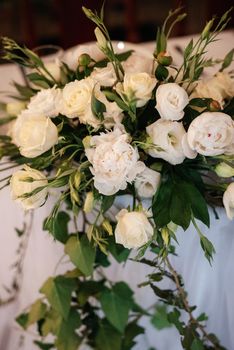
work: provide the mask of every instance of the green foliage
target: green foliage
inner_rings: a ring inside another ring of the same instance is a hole
[[[100,325],[99,328],[95,341],[96,349],[99,350],[121,350],[121,333],[119,333],[110,323],[105,320],[103,320]]]
[[[95,261],[95,249],[92,242],[90,242],[85,234],[84,233],[81,237],[73,235],[70,237],[66,244],[65,248],[65,252],[70,258],[74,265],[86,276],[88,276],[92,274],[94,261]]]
[[[229,52],[228,52],[223,61],[222,66],[220,70],[221,71],[222,71],[227,68],[229,67],[233,60],[234,53],[234,49],[233,49]]]
[[[53,236],[54,238],[64,244],[65,244],[68,239],[68,224],[70,220],[70,217],[67,212],[61,211],[57,213],[56,216],[49,221],[47,219],[44,223],[44,230],[48,230]]]
[[[170,327],[173,325],[168,321],[167,314],[167,308],[166,306],[162,304],[158,304],[157,306],[156,304],[156,309],[154,314],[151,320],[151,322],[154,326],[156,328],[159,330]]]
[[[92,112],[95,116],[95,117],[101,121],[105,120],[104,119],[104,115],[102,114],[106,112],[106,107],[104,103],[103,103],[95,97],[95,89],[92,94],[91,102],[91,106]]]
[[[68,279],[62,276],[58,276],[54,278],[51,277],[46,281],[42,287],[41,286],[40,292],[45,295],[47,299],[53,308],[65,319],[68,317],[71,305],[71,297],[72,293],[76,287],[76,285],[75,280],[71,279]]]

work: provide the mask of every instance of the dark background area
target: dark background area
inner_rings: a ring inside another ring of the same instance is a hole
[[[76,44],[94,40],[94,36],[93,31],[94,27],[90,21],[86,18],[81,9],[82,5],[92,9],[100,9],[102,1],[97,0],[0,0],[0,36],[8,36],[22,44],[23,43],[32,48],[44,44],[56,44],[66,48],[70,47]],[[106,0],[105,13],[105,22],[109,29],[113,40],[125,40],[135,42],[155,40],[156,27],[162,23],[170,9],[175,8],[180,4],[188,14],[187,18],[177,26],[172,34],[175,36],[191,34],[199,32],[202,28],[207,20],[211,18],[213,14],[221,15],[229,8],[233,5],[233,0],[194,0],[186,0],[182,1],[168,0]],[[229,28],[233,26],[233,21],[229,23]]]

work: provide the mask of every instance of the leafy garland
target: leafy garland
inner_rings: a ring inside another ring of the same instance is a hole
[[[49,278],[40,289],[43,297],[39,299],[17,318],[17,322],[26,330],[32,325],[36,323],[40,340],[34,340],[39,349],[77,350],[82,344],[87,344],[92,348],[102,350],[131,350],[136,343],[135,338],[145,330],[137,323],[143,317],[149,317],[156,327],[174,325],[179,332],[183,348],[192,350],[213,349],[223,349],[215,335],[207,332],[205,327],[206,315],[194,316],[195,306],[189,305],[182,278],[171,265],[170,256],[175,254],[176,230],[177,225],[186,230],[192,222],[199,235],[201,246],[210,263],[215,251],[213,245],[203,234],[196,223],[197,218],[209,227],[208,203],[214,207],[222,197],[230,181],[230,175],[227,181],[214,176],[215,170],[220,163],[232,168],[234,163],[233,155],[218,155],[209,157],[199,154],[193,159],[186,158],[183,163],[174,165],[162,160],[147,156],[147,150],[155,147],[144,132],[146,126],[154,122],[158,117],[151,98],[143,108],[137,108],[137,98],[117,93],[115,89],[103,88],[102,90],[109,102],[115,102],[122,110],[124,115],[122,123],[132,138],[132,145],[137,146],[141,157],[151,169],[161,173],[161,183],[152,200],[152,216],[148,218],[153,228],[153,235],[139,251],[133,260],[137,263],[147,264],[152,270],[140,287],[145,288],[149,285],[162,304],[155,303],[149,310],[145,310],[135,302],[133,292],[125,282],[112,282],[106,277],[105,268],[111,264],[110,255],[121,265],[129,259],[130,250],[115,242],[114,236],[116,221],[111,218],[110,212],[117,195],[131,194],[133,204],[128,211],[142,212],[142,202],[133,184],[129,183],[126,189],[112,195],[104,195],[95,188],[89,162],[85,154],[85,150],[92,136],[106,131],[103,124],[106,107],[93,92],[91,104],[92,113],[101,125],[98,130],[87,124],[78,124],[75,119],[70,119],[61,113],[52,119],[59,133],[59,142],[48,150],[37,156],[30,158],[21,154],[19,149],[12,141],[11,136],[0,136],[0,158],[8,159],[1,163],[1,171],[27,164],[32,169],[46,172],[47,181],[30,191],[17,196],[20,201],[27,200],[48,189],[63,188],[52,211],[44,222],[44,230],[48,231],[54,239],[63,244],[65,255],[69,257],[74,269],[64,274]],[[79,57],[77,69],[72,71],[66,63],[61,64],[61,78],[58,82],[43,62],[33,51],[20,46],[11,39],[3,38],[2,42],[5,52],[4,58],[33,70],[27,77],[29,82],[27,86],[14,83],[18,94],[12,96],[25,104],[42,89],[63,88],[70,82],[88,78],[95,68],[106,67],[110,61],[116,76],[116,84],[123,82],[124,72],[124,62],[132,55],[131,51],[119,55],[115,54],[108,32],[103,21],[103,7],[99,15],[83,7],[86,16],[97,25],[95,32],[99,47],[106,57],[101,61],[96,61],[86,53]],[[174,25],[185,17],[180,8],[170,12],[162,27],[158,31],[154,55],[156,64],[155,74],[158,84],[154,92],[161,83],[179,83],[190,95],[194,84],[202,75],[204,68],[221,63],[220,73],[227,68],[233,60],[233,50],[221,61],[206,59],[204,55],[208,44],[215,41],[217,36],[226,26],[229,20],[230,10],[226,12],[215,25],[215,18],[208,22],[197,42],[190,41],[184,51],[184,60],[180,68],[173,66],[172,59],[167,53],[167,40]],[[186,131],[192,121],[204,111],[221,111],[220,105],[211,98],[192,98],[185,108],[183,123]],[[225,101],[222,112],[234,117],[233,98]],[[170,289],[162,289],[160,282],[168,279],[175,285]],[[30,184],[42,180],[29,175],[23,181]],[[2,125],[16,119],[15,114],[0,120]],[[11,175],[1,180],[3,188],[11,183]],[[83,220],[83,228],[78,230],[77,223],[78,214]],[[149,260],[145,255],[146,251],[151,251],[155,257]],[[52,343],[46,341],[47,335],[52,335],[54,339]],[[74,233],[70,232],[69,226],[72,221],[74,226]],[[202,180],[212,174],[212,182]],[[89,217],[89,211],[93,211],[94,219]],[[188,317],[184,320],[182,313],[186,313]],[[176,72],[173,76],[169,68]]]

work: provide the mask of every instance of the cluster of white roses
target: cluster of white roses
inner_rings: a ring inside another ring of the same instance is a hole
[[[13,141],[19,148],[21,154],[26,157],[33,158],[43,154],[59,142],[59,134],[53,119],[60,114],[70,119],[75,119],[80,123],[90,125],[96,132],[95,136],[90,136],[88,146],[86,143],[85,154],[91,164],[90,168],[94,182],[94,187],[103,195],[112,195],[126,189],[128,183],[133,183],[139,196],[143,198],[150,198],[155,194],[160,183],[160,173],[149,168],[141,161],[137,147],[131,144],[131,136],[126,132],[122,123],[124,112],[116,102],[110,102],[106,97],[102,87],[112,88],[126,104],[134,101],[138,109],[145,106],[152,97],[155,101],[155,106],[160,116],[154,123],[146,127],[147,139],[147,146],[144,151],[152,157],[163,159],[173,165],[182,163],[186,157],[192,159],[199,154],[206,156],[228,155],[234,153],[234,122],[229,115],[219,112],[204,112],[193,120],[186,131],[183,124],[184,109],[189,103],[189,97],[184,88],[175,83],[165,83],[158,86],[153,97],[153,92],[157,83],[156,78],[148,72],[143,71],[142,64],[134,70],[128,60],[124,64],[126,71],[122,82],[116,83],[116,76],[113,67],[110,63],[104,68],[95,68],[89,77],[67,83],[63,88],[55,87],[41,90],[32,98],[25,109],[25,105],[15,106],[18,116],[13,126],[11,133]],[[116,240],[128,247],[138,247],[146,243],[153,234],[153,229],[144,212],[130,212],[123,210],[117,215]],[[29,198],[22,198],[23,194],[31,191],[40,186],[47,184],[46,177],[38,171],[26,167],[12,175],[11,186],[13,197],[21,201],[26,210],[40,206],[44,201],[49,191],[45,189]],[[232,182],[225,193],[223,201],[229,218],[234,217],[234,186]],[[92,112],[91,101],[93,96],[105,105],[103,120],[98,119]],[[26,182],[24,179],[30,177],[38,181]],[[132,226],[130,232],[126,224],[130,219]],[[97,133],[101,126],[105,128],[106,132]],[[139,233],[137,241],[135,232],[132,236],[134,230]]]

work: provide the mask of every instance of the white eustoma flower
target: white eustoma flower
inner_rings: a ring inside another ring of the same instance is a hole
[[[6,111],[9,115],[14,116],[16,116],[22,111],[26,108],[26,103],[21,101],[13,101],[15,102],[10,102],[6,104]]]
[[[155,107],[158,111],[161,117],[166,120],[176,121],[182,119],[184,115],[184,111],[185,106],[189,103],[188,95],[186,91],[176,83],[167,83],[159,86],[156,91],[156,107]]]
[[[115,235],[116,243],[122,244],[124,247],[129,249],[133,248],[135,249],[141,247],[149,241],[153,235],[153,228],[149,221],[145,212],[141,211],[135,211],[129,212],[125,209],[123,209],[116,215],[117,223],[115,231]]]
[[[175,165],[184,162],[185,156],[182,145],[182,141],[183,137],[186,133],[182,123],[173,121],[169,121],[160,119],[155,122],[147,127],[146,130],[153,144],[150,148],[145,151],[154,158],[160,158],[165,160],[171,164]]]
[[[125,61],[122,64],[126,75],[127,74],[138,73],[142,73],[144,72],[150,74],[152,73],[153,69],[153,65],[154,61],[153,56],[146,56],[146,53],[137,52],[133,52],[129,58]]]
[[[76,80],[71,82],[65,85],[65,86],[62,90],[61,94],[61,98],[58,106],[59,112],[69,118],[76,118],[85,113],[87,106],[91,104],[91,100],[92,92],[94,88],[96,82],[90,77],[78,81]]]
[[[29,158],[33,158],[38,156],[42,154],[48,150],[55,145],[58,141],[58,133],[56,125],[50,119],[43,115],[34,115],[27,111],[23,111],[18,117],[12,128],[11,134],[12,136],[12,140],[19,148],[21,155]]]
[[[109,87],[113,86],[116,81],[116,75],[112,64],[109,62],[106,67],[102,68],[97,68],[96,66],[91,74],[91,77],[102,86]]]
[[[230,183],[232,184],[229,184],[225,192],[224,193],[223,198],[223,202],[227,215],[227,216],[231,221],[234,217],[234,182]]]
[[[153,90],[156,85],[156,78],[144,72],[140,72],[142,73],[129,73],[131,74],[126,73],[124,76],[124,80],[123,83],[119,83],[116,85],[116,89],[117,93],[123,97],[124,100],[126,96],[129,101],[136,100],[136,107],[141,107],[145,105],[150,99],[152,95]]]
[[[230,116],[226,114],[219,112],[204,112],[192,121],[189,127],[187,135],[188,143],[191,148],[196,151],[200,154],[207,156],[214,156],[232,152],[234,144],[234,122]]]
[[[151,198],[156,192],[160,182],[161,176],[162,175],[158,172],[146,167],[143,172],[137,175],[135,182],[135,187],[139,196],[143,198]]]
[[[47,179],[43,173],[37,170],[31,168],[25,165],[23,170],[18,171],[13,174],[10,181],[10,185],[11,195],[13,199],[21,204],[25,210],[34,209],[39,207],[45,202],[48,192],[47,188],[43,188],[37,193],[27,198],[19,197],[25,194],[30,193],[34,190],[40,187],[46,186],[48,183]],[[30,178],[36,181],[26,181]]]
[[[214,100],[218,101],[221,106],[223,105],[224,101],[224,99],[233,97],[234,95],[234,80],[228,73],[224,72],[218,72],[215,76],[209,79],[199,81],[192,95],[191,94],[191,98],[199,97],[200,98],[211,98]]]
[[[38,115],[44,115],[51,118],[55,117],[59,114],[58,105],[60,98],[61,94],[61,90],[56,88],[57,87],[55,87],[48,89],[44,89],[40,91],[30,99],[30,101],[27,107],[31,114]]]
[[[119,128],[115,128],[114,131],[103,133],[99,135],[91,137],[90,142],[90,147],[85,150],[86,155],[92,166],[90,169],[94,177],[94,186],[99,192],[105,195],[110,195],[114,194],[120,190],[126,189],[128,183],[132,183],[136,177],[136,175],[144,170],[145,166],[143,162],[139,161],[139,155],[137,149],[133,147],[129,144],[129,135],[122,132]]]

